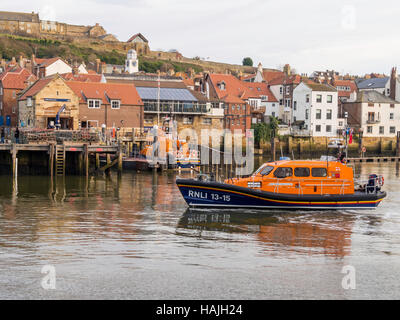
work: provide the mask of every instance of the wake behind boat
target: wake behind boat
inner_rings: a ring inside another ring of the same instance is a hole
[[[309,209],[313,210],[328,209],[365,209],[376,208],[386,195],[381,189],[383,182],[383,177],[371,174],[368,181],[355,185],[353,175],[353,169],[338,161],[315,161],[286,160],[264,163],[251,177],[227,179],[223,182],[217,182],[204,175],[199,175],[198,179],[177,179],[176,183],[189,207],[235,208],[274,209]]]

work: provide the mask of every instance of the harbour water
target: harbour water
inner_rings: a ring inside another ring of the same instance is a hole
[[[365,178],[372,172],[384,175],[388,196],[376,210],[359,211],[281,212],[227,212],[215,211],[189,212],[175,184],[175,173],[124,173],[120,178],[114,173],[111,178],[68,176],[51,183],[49,177],[20,176],[15,184],[9,176],[0,176],[0,299],[373,299],[400,299],[400,189],[399,166],[393,163],[367,164],[355,168],[356,175]],[[42,268],[49,265],[55,269],[55,288],[44,289]],[[342,284],[347,265],[354,269],[356,289],[345,289]]]

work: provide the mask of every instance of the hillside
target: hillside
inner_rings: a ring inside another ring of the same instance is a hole
[[[95,45],[91,47],[83,45],[79,43],[70,43],[56,40],[46,39],[38,39],[4,34],[0,34],[0,57],[9,60],[13,57],[17,58],[21,55],[25,57],[31,57],[32,54],[39,58],[49,58],[58,56],[71,63],[84,61],[86,64],[90,61],[94,62],[97,58],[108,64],[115,64],[122,65],[125,63],[126,53],[115,50],[101,50]],[[140,70],[147,72],[155,72],[158,70],[166,70],[173,68],[175,72],[186,71],[191,67],[197,72],[203,71],[203,67],[193,64],[185,63],[140,56],[139,61]]]
[[[29,37],[6,34],[0,34],[0,57],[9,60],[13,57],[17,58],[21,55],[25,57],[31,57],[32,54],[39,58],[48,58],[59,56],[70,63],[77,62],[95,62],[97,58],[108,64],[124,65],[125,61],[126,53],[129,49],[126,43],[108,43],[100,41],[78,40],[65,41],[54,39],[41,39]],[[255,68],[253,67],[193,59],[182,57],[176,58],[176,53],[162,52],[154,51],[147,55],[139,56],[139,67],[140,71],[155,73],[158,69],[165,72],[173,68],[175,72],[186,72],[192,68],[196,73],[204,71],[223,73],[229,72],[236,75],[254,73]]]

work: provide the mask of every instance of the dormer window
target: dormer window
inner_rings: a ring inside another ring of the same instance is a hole
[[[88,102],[88,108],[100,108],[101,104],[101,100],[95,99],[89,99]]]
[[[32,97],[27,97],[27,106],[30,107],[32,106]]]
[[[223,80],[221,83],[220,81],[217,85],[220,90],[225,90],[226,86],[225,82]]]
[[[111,100],[111,108],[114,109],[120,109],[120,100]]]

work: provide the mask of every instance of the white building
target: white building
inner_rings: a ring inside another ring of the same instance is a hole
[[[293,117],[292,124],[300,129],[307,130],[311,136],[332,137],[337,136],[337,130],[339,126],[338,115],[338,94],[336,89],[329,85],[313,83],[311,84],[302,82],[293,90]]]
[[[355,102],[347,103],[343,103],[344,110],[348,112],[348,124],[352,127],[358,130],[361,129],[364,137],[394,137],[400,129],[400,103],[376,91],[360,91]]]
[[[136,51],[133,49],[131,49],[128,51],[127,58],[125,61],[125,68],[124,70],[130,74],[139,72],[138,60]]]
[[[34,74],[39,78],[47,77],[53,75],[58,74],[72,73],[72,67],[67,63],[59,57],[54,57],[56,58],[45,59],[41,59],[35,58],[34,63],[35,61]]]

